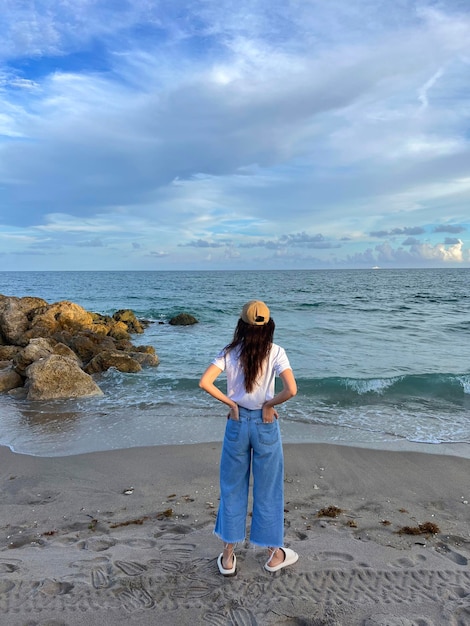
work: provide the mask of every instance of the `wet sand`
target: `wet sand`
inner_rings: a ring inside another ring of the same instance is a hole
[[[19,455],[0,447],[0,478],[3,498],[0,513],[0,625],[5,626],[46,626],[195,625],[412,626],[465,626],[470,624],[470,459],[415,452],[384,451],[324,444],[285,444],[285,544],[300,553],[299,563],[273,574],[264,571],[266,553],[246,543],[237,546],[238,572],[234,578],[221,578],[215,562],[222,546],[212,532],[218,501],[218,474],[220,443],[205,444],[136,448],[64,457],[44,458]]]

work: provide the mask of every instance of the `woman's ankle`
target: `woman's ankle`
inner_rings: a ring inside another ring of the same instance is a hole
[[[279,547],[280,548],[268,548],[269,558],[267,563],[271,566],[273,567],[281,563],[285,560],[285,553],[283,549]]]
[[[225,569],[230,569],[233,567],[234,557],[234,545],[236,544],[224,544],[223,554],[222,559],[222,564]]]

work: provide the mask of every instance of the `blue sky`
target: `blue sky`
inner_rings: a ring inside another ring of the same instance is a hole
[[[0,15],[0,270],[105,269],[268,269],[370,267],[470,267],[470,6],[467,0],[232,0],[60,0],[5,0]]]

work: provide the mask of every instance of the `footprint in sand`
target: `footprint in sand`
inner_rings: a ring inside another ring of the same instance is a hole
[[[180,535],[190,534],[194,529],[190,526],[182,524],[173,524],[160,527],[162,529],[154,534],[154,536],[156,539],[164,537],[167,539],[176,538]]]
[[[159,553],[161,557],[174,560],[183,559],[187,559],[192,553],[196,547],[196,544],[173,542],[168,542],[159,549]]]
[[[349,554],[345,553],[333,552],[320,552],[314,557],[318,560],[325,561],[336,561],[344,563],[348,563],[353,561],[354,557]]]
[[[39,592],[45,595],[50,596],[54,596],[65,595],[69,593],[73,590],[74,586],[73,584],[64,582],[60,582],[46,579],[41,584],[39,588]]]
[[[96,589],[104,589],[108,588],[112,586],[112,581],[106,568],[98,566],[91,569],[91,574],[92,586]]]
[[[119,542],[120,544],[129,546],[130,547],[146,549],[147,548],[152,548],[156,546],[156,542],[152,540],[143,539],[135,538],[136,539],[131,539]]]
[[[117,543],[115,539],[107,537],[92,537],[88,539],[78,543],[78,547],[82,549],[97,552],[105,551],[112,547]]]
[[[238,626],[259,626],[259,623],[252,612],[244,607],[232,609],[227,612],[206,613],[204,616],[204,622],[203,623],[209,626],[225,626],[229,625]]]
[[[156,574],[179,575],[191,581],[204,581],[204,584],[210,584],[215,588],[219,583],[214,583],[214,573],[218,570],[214,559],[199,558],[192,560],[170,560],[152,559],[146,562],[148,570],[155,570]]]
[[[82,560],[71,563],[71,567],[79,569],[80,573],[77,580],[83,579],[87,582],[91,576],[91,582],[94,589],[102,589],[111,587],[113,583],[111,576],[112,566],[108,558],[104,557],[96,557],[98,558],[87,560]]]
[[[412,568],[419,565],[421,565],[428,559],[423,555],[415,555],[417,556],[406,557],[400,558],[388,564],[393,567],[396,567],[406,569]]]
[[[454,550],[444,543],[442,542],[436,544],[436,551],[458,565],[467,566],[469,561],[465,556]]]
[[[142,574],[148,570],[144,565],[137,562],[127,561],[119,561],[121,560],[113,562],[117,567],[128,576],[138,576]]]
[[[215,587],[214,585],[206,584],[202,581],[192,581],[180,588],[178,587],[172,590],[170,594],[170,597],[177,600],[180,599],[184,599],[186,602],[190,600],[196,600],[204,597],[212,593]]]
[[[155,601],[148,591],[143,588],[131,588],[120,592],[119,596],[125,609],[131,612],[137,609],[149,609],[155,606]]]
[[[19,570],[22,562],[21,560],[11,559],[7,560],[0,560],[0,573],[2,574],[6,574],[15,572]]]

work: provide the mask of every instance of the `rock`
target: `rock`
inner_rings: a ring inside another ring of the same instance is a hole
[[[13,358],[13,367],[18,374],[25,375],[27,367],[37,360],[48,357],[52,353],[55,342],[45,338],[37,338],[29,341],[28,345],[19,351]]]
[[[64,356],[52,354],[47,357],[34,362],[26,370],[27,379],[26,386],[28,400],[46,400],[50,399],[83,397],[104,395],[90,375],[83,371],[74,359]]]
[[[117,340],[130,340],[130,336],[128,331],[127,326],[124,322],[119,321],[114,324],[110,331],[109,335],[113,338]]]
[[[67,301],[62,301],[48,306],[39,311],[32,317],[30,328],[24,332],[23,338],[28,339],[39,337],[49,337],[60,331],[66,331],[74,333],[84,329],[92,329],[93,325],[93,319],[92,315],[80,306],[74,303]]]
[[[159,365],[160,361],[156,354],[141,352],[130,352],[130,356],[135,360],[143,367],[154,367]]]
[[[35,338],[30,340],[29,344],[17,353],[13,359],[13,365],[16,372],[24,376],[28,367],[34,362],[42,358],[46,358],[52,354],[57,354],[71,358],[75,360],[80,365],[82,364],[76,355],[69,347],[50,338]]]
[[[59,355],[68,357],[76,360],[81,367],[82,363],[78,356],[71,348],[64,344],[58,341],[55,345],[53,349],[53,353]]]
[[[85,368],[85,372],[89,374],[93,374],[105,371],[112,367],[113,367],[122,372],[129,373],[133,373],[141,371],[142,368],[139,362],[133,358],[128,354],[117,351],[105,351],[98,354],[89,362]]]
[[[144,367],[154,367],[159,365],[160,361],[159,357],[156,355],[154,346],[143,345],[136,347],[130,348],[129,354]]]
[[[22,386],[10,390],[9,392],[8,390],[8,395],[18,400],[25,400],[27,395],[27,394],[26,390],[24,386]]]
[[[142,346],[134,347],[134,349],[135,351],[149,354],[155,354],[155,349],[153,346],[147,345],[140,345]]]
[[[179,314],[172,318],[169,322],[170,325],[192,325],[198,323],[198,320],[190,314],[184,312]]]
[[[111,337],[93,333],[91,330],[85,330],[74,335],[69,332],[61,332],[54,335],[55,339],[68,346],[80,359],[83,363],[87,363],[100,352],[104,350],[116,350],[116,344]]]
[[[95,326],[103,326],[108,328],[111,327],[114,322],[113,318],[111,316],[107,315],[100,314],[100,313],[93,312],[91,313],[94,325]]]
[[[0,301],[0,333],[6,344],[17,345],[27,345],[29,339],[22,339],[23,334],[27,331],[30,325],[30,319],[36,310],[41,310],[45,305],[47,308],[47,302],[39,298],[29,297],[20,298],[14,297],[3,297]]]
[[[21,347],[17,346],[9,345],[0,345],[0,360],[5,360],[9,361],[13,359],[16,354],[21,350]]]
[[[120,351],[127,352],[129,352],[135,350],[135,348],[129,339],[122,339],[120,340],[115,340],[115,348]]]
[[[23,379],[18,373],[14,371],[11,366],[0,370],[0,392],[6,392],[21,386],[23,385]]]
[[[122,322],[127,326],[128,332],[132,333],[143,334],[144,330],[142,323],[138,320],[133,311],[128,309],[120,310],[114,313],[113,318],[115,320],[118,322]]]

